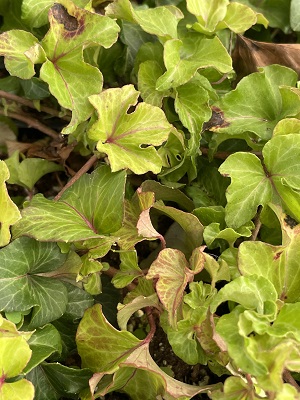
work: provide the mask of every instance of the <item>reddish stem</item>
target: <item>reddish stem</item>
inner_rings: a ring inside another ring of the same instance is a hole
[[[152,312],[152,308],[148,306],[145,309],[149,324],[150,328],[150,330],[147,336],[144,340],[144,343],[150,343],[156,331],[156,325],[154,317]]]
[[[57,138],[59,134],[54,130],[43,124],[38,120],[25,114],[8,111],[4,111],[6,110],[0,108],[0,115],[6,116],[23,122],[27,124],[30,127],[32,127],[40,131],[53,138],[53,139],[57,139]]]
[[[64,192],[70,187],[85,173],[90,169],[97,160],[98,159],[96,155],[93,155],[82,167],[67,183],[62,189],[55,197],[54,199],[55,201],[59,200]]]

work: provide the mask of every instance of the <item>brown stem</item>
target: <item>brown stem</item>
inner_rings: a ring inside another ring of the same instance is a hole
[[[11,93],[6,92],[2,90],[0,90],[0,97],[9,100],[13,101],[36,110],[36,108],[34,104],[33,101],[24,98]],[[50,107],[41,105],[40,110],[50,115],[54,116],[59,117],[59,118],[69,122],[70,120],[70,115],[60,116],[60,112]]]
[[[232,154],[233,154],[232,152],[222,151],[218,152],[216,152],[213,157],[219,159],[225,159],[231,155]],[[203,155],[208,155],[210,149],[209,149],[205,147],[200,147],[200,149]],[[249,151],[249,153],[253,154],[260,158],[262,158],[262,153],[259,151]]]
[[[300,388],[298,384],[294,378],[292,376],[289,370],[285,369],[283,373],[283,377],[284,381],[290,384],[294,387],[295,387],[298,392],[300,392]]]
[[[145,309],[149,324],[150,328],[150,330],[147,336],[144,340],[145,343],[150,343],[156,331],[156,325],[154,317],[152,312],[152,308],[149,306],[147,307],[145,307]]]
[[[40,131],[53,138],[53,139],[57,139],[58,135],[59,135],[57,132],[43,124],[41,122],[34,118],[23,114],[9,111],[5,111],[5,110],[0,108],[0,115],[7,116],[14,119],[21,121],[25,123],[30,127],[32,127]]]
[[[98,159],[96,155],[93,155],[81,168],[80,170],[76,172],[76,173],[67,183],[62,189],[55,197],[54,199],[55,201],[59,200],[64,192],[70,187],[85,173],[90,169],[97,160]]]
[[[254,222],[255,227],[254,228],[252,232],[252,234],[249,240],[251,241],[255,241],[256,240],[260,229],[262,225],[262,224],[260,220],[260,216],[262,211],[262,207],[260,206],[258,211],[255,217]]]

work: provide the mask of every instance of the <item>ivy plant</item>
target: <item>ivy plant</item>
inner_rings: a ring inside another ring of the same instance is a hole
[[[300,4],[298,0],[251,1],[207,0],[114,0],[108,3],[101,0],[0,0],[1,27],[0,42],[1,67],[0,84],[0,395],[0,399],[53,400],[75,399],[88,400],[113,398],[183,400],[209,398],[215,400],[246,399],[295,400],[300,397],[300,263],[300,122],[299,59]],[[252,55],[269,41],[278,57],[277,64]],[[252,62],[253,74],[236,68],[239,61]],[[233,54],[244,36],[252,49]]]

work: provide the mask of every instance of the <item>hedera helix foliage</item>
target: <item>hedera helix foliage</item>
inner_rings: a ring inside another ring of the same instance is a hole
[[[282,65],[268,65],[245,77],[236,85],[231,53],[237,34],[256,34],[256,38],[265,40],[280,29],[286,34],[300,31],[300,1],[193,0],[145,1],[114,0],[107,5],[104,1],[76,0],[0,0],[1,20],[0,51],[4,61],[0,82],[1,107],[0,160],[0,347],[1,356],[0,399],[72,399],[93,400],[114,392],[124,393],[134,400],[210,398],[215,399],[298,399],[300,374],[300,264],[300,97],[297,72]],[[205,380],[199,374],[192,384],[179,380],[173,367],[156,359],[154,345],[158,329],[163,329],[167,343],[181,365],[205,368]],[[21,138],[22,127],[13,121],[21,121],[46,135],[41,144],[30,129],[28,143]],[[50,194],[40,189],[39,181],[45,183],[54,180]],[[72,163],[72,155],[80,160],[80,166]],[[33,118],[28,108],[35,109]]]

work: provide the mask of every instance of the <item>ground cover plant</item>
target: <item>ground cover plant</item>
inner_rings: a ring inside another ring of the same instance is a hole
[[[300,398],[300,120],[299,57],[300,0],[274,0],[156,0],[107,2],[100,0],[0,0],[1,27],[0,118],[0,398],[4,400],[115,399],[209,399],[217,400],[262,399],[291,400]]]

